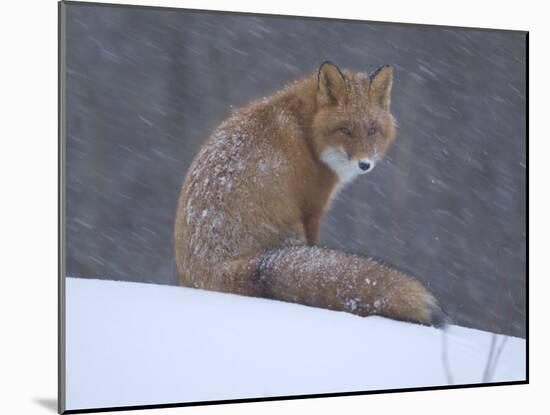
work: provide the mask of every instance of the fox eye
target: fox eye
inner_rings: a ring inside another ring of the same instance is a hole
[[[370,127],[367,132],[368,134],[368,136],[373,136],[377,131],[378,130],[374,127]]]
[[[340,132],[345,135],[349,135],[351,134],[350,130],[346,127],[342,127],[341,129],[340,127]]]

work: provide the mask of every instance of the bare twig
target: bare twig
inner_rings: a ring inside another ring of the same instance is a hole
[[[447,384],[452,385],[453,383],[453,378],[449,362],[448,355],[447,330],[442,330],[442,353],[441,357],[443,365],[445,375],[447,380]]]
[[[495,352],[495,348],[497,336],[496,334],[492,334],[491,338],[491,342],[487,359],[486,365],[483,373],[482,382],[487,383],[489,380],[491,370],[491,366],[493,358]]]
[[[491,369],[490,378],[489,380],[492,380],[494,376],[495,370],[497,366],[498,362],[499,359],[506,342],[508,338],[507,336],[503,336],[502,340],[495,354],[492,365]]]

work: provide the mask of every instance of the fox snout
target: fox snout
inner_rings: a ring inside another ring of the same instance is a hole
[[[365,158],[363,159],[358,160],[358,166],[360,170],[359,174],[364,174],[369,172],[374,168],[375,162],[374,160]]]
[[[337,174],[341,182],[347,183],[348,182],[358,175],[365,174],[373,170],[376,163],[376,159],[371,157],[365,157],[358,159],[351,158],[343,148],[339,148],[327,147],[321,154],[321,160],[331,169]]]

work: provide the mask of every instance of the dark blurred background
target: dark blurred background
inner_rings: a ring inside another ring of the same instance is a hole
[[[172,253],[172,228],[179,189],[188,166],[204,139],[234,108],[268,94],[305,73],[313,71],[326,59],[353,70],[370,71],[387,62],[395,67],[392,109],[399,123],[398,136],[385,161],[370,174],[360,178],[342,192],[322,225],[321,244],[351,252],[374,256],[411,273],[430,286],[456,324],[525,337],[526,284],[526,33],[516,32],[198,12],[69,4],[66,10],[66,230],[68,275],[163,284],[177,284]]]

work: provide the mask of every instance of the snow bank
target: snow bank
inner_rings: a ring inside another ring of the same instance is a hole
[[[134,405],[354,391],[444,385],[447,381],[442,361],[442,332],[433,328],[399,322],[379,317],[361,318],[348,314],[275,301],[175,287],[123,282],[67,278],[66,295],[66,383],[67,409]],[[447,336],[449,366],[455,384],[481,383],[492,335],[487,332],[452,326]],[[508,337],[491,381],[512,381],[525,379],[525,340]]]

